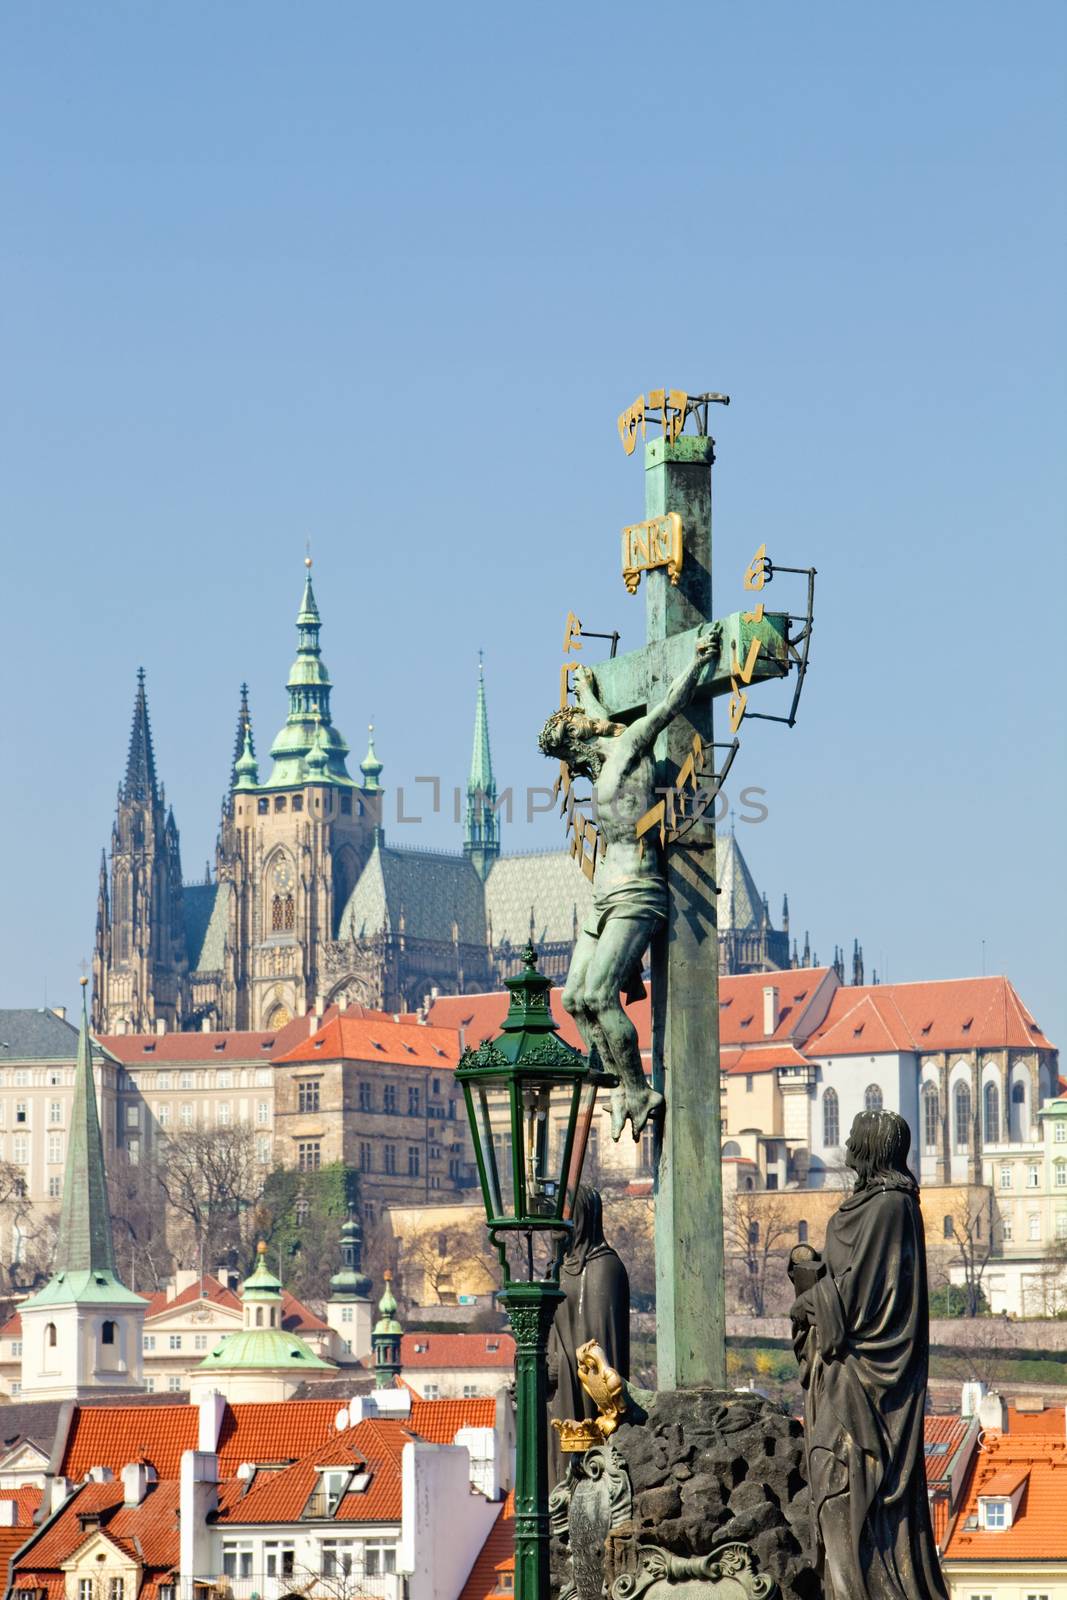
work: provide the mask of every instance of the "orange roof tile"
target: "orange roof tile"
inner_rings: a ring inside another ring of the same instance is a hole
[[[178,1478],[182,1453],[197,1448],[198,1408],[185,1404],[154,1406],[76,1406],[60,1471],[77,1482],[94,1466],[107,1466],[118,1475],[127,1463],[143,1457],[154,1466],[160,1480]],[[231,1476],[242,1462],[294,1461],[332,1434],[339,1403],[335,1400],[289,1400],[284,1407],[274,1402],[240,1402],[226,1408],[220,1430],[219,1447],[220,1475]]]
[[[1015,1406],[1008,1405],[1008,1433],[1014,1437],[1038,1435],[1046,1435],[1062,1440],[1067,1437],[1067,1407],[1060,1405],[1047,1406],[1038,1411],[1021,1411]]]
[[[200,1032],[175,1032],[160,1034],[132,1034],[99,1036],[99,1042],[125,1065],[176,1061],[198,1063],[208,1066],[235,1061],[248,1063],[270,1061],[291,1049],[310,1033],[312,1017],[305,1015],[291,1019],[283,1028],[272,1032],[238,1031]],[[323,1021],[336,1012],[336,1007],[324,1013]]]
[[[984,1434],[981,1449],[976,1451],[965,1491],[944,1552],[946,1562],[961,1561],[1067,1561],[1067,1444],[1062,1437],[1024,1433],[1021,1437],[989,1431]],[[966,1525],[977,1520],[979,1498],[990,1493],[1008,1497],[1025,1477],[1026,1482],[1010,1529],[992,1530]]]
[[[808,1066],[807,1058],[790,1043],[740,1050],[726,1050],[722,1052],[721,1063],[722,1068],[727,1074],[736,1076],[762,1073],[783,1067]]]
[[[412,1333],[403,1335],[401,1342],[401,1366],[406,1369],[429,1368],[468,1368],[483,1367],[512,1369],[515,1358],[515,1342],[512,1334],[501,1332],[492,1334],[476,1333],[436,1334]]]
[[[89,1483],[78,1489],[55,1518],[46,1524],[16,1567],[19,1587],[32,1587],[60,1568],[91,1534],[83,1530],[80,1519],[87,1514],[99,1515],[102,1530],[120,1549],[135,1554],[151,1574],[167,1574],[179,1565],[178,1499],[180,1486],[174,1481],[150,1484],[141,1505],[125,1507],[123,1484],[119,1479],[106,1483]]]
[[[513,1593],[513,1579],[505,1587],[501,1580],[503,1574],[514,1574],[515,1561],[514,1550],[514,1517],[515,1513],[514,1494],[512,1490],[503,1503],[460,1594],[459,1600],[488,1600],[492,1596]]]
[[[395,1021],[390,1017],[373,1019],[353,1015],[350,1010],[337,1015],[309,1038],[304,1039],[279,1059],[287,1063],[327,1060],[370,1062],[382,1065],[397,1065],[442,1069],[454,1067],[460,1054],[455,1029],[420,1024],[412,1018]]]
[[[824,1024],[805,1046],[807,1056],[818,1056],[999,1047],[1054,1049],[1051,1043],[1023,1005],[1011,982],[1003,976],[856,987],[842,986],[834,995]]]
[[[334,1435],[339,1402],[334,1400],[289,1400],[282,1405],[276,1402],[240,1402],[227,1408],[220,1431],[219,1448],[219,1470],[222,1477],[231,1476],[240,1464],[247,1461],[260,1462],[298,1459]]]
[[[493,1428],[496,1417],[496,1401],[492,1396],[464,1399],[443,1399],[435,1400],[413,1399],[409,1419],[410,1430],[428,1442],[447,1444],[452,1442],[460,1428]]]
[[[202,1300],[240,1310],[240,1300],[236,1293],[220,1282],[214,1275],[204,1274],[201,1278],[172,1298],[168,1298],[166,1291],[160,1291],[152,1297],[146,1312],[146,1321],[158,1315],[165,1310],[169,1312],[181,1307],[198,1303]]]
[[[348,1466],[371,1475],[366,1490],[346,1494],[334,1516],[334,1520],[368,1522],[400,1521],[402,1509],[401,1459],[403,1446],[415,1436],[402,1419],[391,1418],[367,1418],[353,1428],[324,1441],[297,1462],[281,1470],[259,1473],[246,1493],[239,1492],[241,1486],[231,1482],[220,1500],[219,1521],[229,1524],[264,1524],[293,1522],[300,1518],[319,1479],[318,1469],[325,1466]]]
[[[33,1516],[40,1506],[42,1495],[41,1488],[33,1486],[24,1486],[19,1488],[0,1490],[0,1500],[14,1501],[16,1506],[16,1526],[27,1528],[32,1526]]]

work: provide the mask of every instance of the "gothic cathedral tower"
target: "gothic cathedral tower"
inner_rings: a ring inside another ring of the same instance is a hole
[[[303,599],[297,619],[297,653],[288,680],[289,714],[271,749],[272,767],[269,777],[260,783],[250,717],[243,701],[238,731],[244,743],[235,765],[232,792],[225,809],[218,855],[219,892],[230,895],[221,1026],[242,1029],[272,1029],[328,1000],[320,970],[327,945],[336,940],[342,912],[373,847],[380,820],[379,766],[370,755],[359,786],[347,773],[348,744],[330,720],[330,679],[319,648],[320,617],[312,586],[309,557]]]
[[[93,967],[93,1029],[99,1033],[155,1032],[160,1024],[168,1031],[181,1028],[183,1019],[183,981],[187,964],[182,904],[182,883],[178,832],[172,811],[167,811],[163,788],[157,781],[143,669],[139,670],[125,779],[120,786],[111,844],[110,881],[106,857],[101,860]]]

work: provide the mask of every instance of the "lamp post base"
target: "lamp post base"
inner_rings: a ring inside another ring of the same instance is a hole
[[[550,1600],[550,1555],[548,1509],[548,1450],[547,1339],[555,1312],[564,1295],[556,1286],[547,1283],[512,1284],[498,1297],[509,1317],[516,1341],[515,1594],[517,1600]]]

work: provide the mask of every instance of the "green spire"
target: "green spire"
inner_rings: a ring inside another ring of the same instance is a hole
[[[255,789],[258,785],[258,764],[255,757],[251,723],[245,725],[242,751],[233,767],[233,791],[245,791]]]
[[[384,1273],[384,1291],[378,1306],[380,1316],[372,1332],[372,1344],[375,1361],[376,1388],[394,1387],[395,1379],[401,1372],[401,1350],[402,1326],[396,1318],[397,1304],[391,1288],[392,1273],[387,1269]]]
[[[380,776],[383,770],[383,764],[377,757],[374,744],[374,725],[372,721],[368,726],[368,748],[366,756],[360,764],[360,768],[364,781],[362,786],[365,791],[376,792],[381,790]]]
[[[86,997],[88,979],[81,979],[83,999],[60,1218],[53,1273],[47,1284],[26,1304],[100,1300],[110,1303],[127,1299],[140,1302],[140,1297],[127,1290],[117,1276],[101,1134],[94,1082]]]
[[[204,1358],[195,1370],[240,1373],[286,1370],[296,1372],[336,1370],[335,1364],[320,1358],[302,1338],[282,1328],[283,1301],[281,1280],[268,1269],[266,1258],[266,1243],[259,1241],[255,1268],[240,1289],[245,1327],[230,1335]]]
[[[370,1298],[371,1280],[361,1269],[362,1245],[362,1231],[354,1205],[350,1203],[347,1217],[341,1228],[340,1241],[341,1269],[330,1278],[330,1301],[364,1301]]]
[[[297,620],[298,648],[288,679],[289,709],[287,720],[270,749],[275,766],[263,788],[295,787],[309,781],[352,785],[346,766],[348,745],[338,730],[331,725],[330,701],[331,681],[321,655],[319,636],[321,621],[311,581],[311,560],[308,556],[304,590]],[[321,741],[326,757],[325,771],[316,766],[307,772],[307,760],[317,739],[317,726],[320,721],[325,733]]]
[[[499,815],[496,809],[497,791],[492,768],[482,655],[479,651],[479,674],[471,765],[468,783],[464,850],[483,882],[500,853],[500,834]]]

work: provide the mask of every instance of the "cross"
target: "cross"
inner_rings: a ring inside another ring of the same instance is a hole
[[[655,1233],[658,1381],[661,1390],[707,1385],[725,1387],[725,1298],[722,1211],[718,972],[715,890],[715,829],[707,814],[666,849],[669,912],[666,932],[652,946],[653,1082],[667,1096],[656,1165]],[[663,566],[646,572],[646,644],[641,648],[595,667],[598,697],[614,717],[628,722],[661,697],[670,682],[692,659],[696,636],[712,619],[711,467],[715,449],[711,437],[680,434],[673,440],[657,438],[645,444],[646,518],[681,515],[684,557],[676,578]],[[786,615],[754,610],[721,619],[722,648],[717,660],[704,668],[693,700],[655,746],[660,785],[673,785],[698,735],[706,748],[706,766],[713,758],[712,699],[732,692],[731,678],[749,663],[746,683],[782,678],[789,670]],[[754,666],[749,661],[753,639],[761,642]]]

